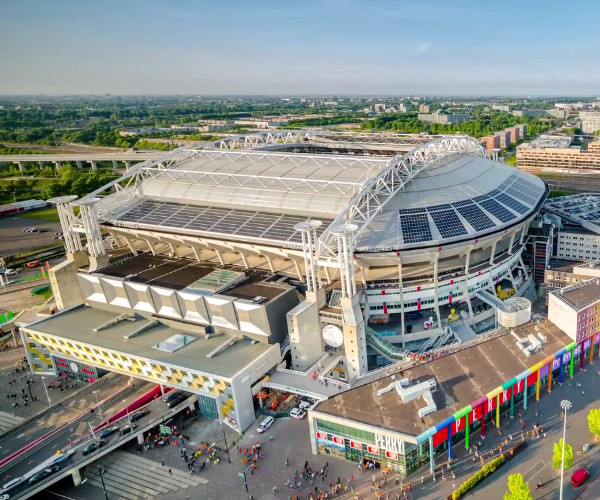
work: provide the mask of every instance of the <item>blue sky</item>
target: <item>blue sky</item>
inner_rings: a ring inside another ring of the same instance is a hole
[[[570,4],[557,0],[395,0],[232,0],[226,1],[184,0],[18,0],[2,2],[0,17],[0,94],[44,93],[49,94],[333,94],[576,95],[600,95],[600,1],[582,0]]]

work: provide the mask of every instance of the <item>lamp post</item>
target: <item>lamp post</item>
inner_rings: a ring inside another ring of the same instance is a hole
[[[42,376],[43,383],[46,395],[48,400],[48,404],[51,405],[51,401],[49,395],[46,384],[45,383],[45,378],[46,377]]]
[[[93,429],[90,422],[89,421],[87,422],[90,428],[94,441],[97,443],[97,439]]]
[[[560,489],[560,500],[564,499],[563,498],[563,492],[564,470],[565,444],[566,436],[566,424],[567,410],[572,407],[571,401],[565,399],[560,402],[560,407],[563,409],[564,417],[563,440],[562,449],[561,476]]]
[[[125,405],[126,412],[128,419],[129,425],[131,429],[132,432],[133,430],[132,424],[130,416],[128,409],[128,406],[126,402],[126,399],[124,399],[123,402]]]
[[[95,396],[97,404],[97,408],[100,415],[101,420],[103,421],[102,409],[99,402],[97,394],[99,391],[100,390],[96,390],[92,392]]]
[[[103,479],[103,475],[104,469],[102,466],[98,465],[99,475],[101,479],[103,489],[105,494],[106,500],[109,500],[109,498],[106,490],[104,481]]]
[[[226,449],[228,461],[231,465],[231,462],[228,447],[226,439],[225,431],[223,429],[223,435]]]

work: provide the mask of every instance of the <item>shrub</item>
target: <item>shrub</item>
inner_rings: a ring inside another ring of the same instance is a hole
[[[506,460],[502,454],[501,456],[493,460],[486,464],[478,471],[464,482],[455,490],[452,493],[452,499],[456,500],[460,498],[472,489],[484,479],[498,469]]]

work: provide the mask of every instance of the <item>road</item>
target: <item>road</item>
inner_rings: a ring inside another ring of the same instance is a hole
[[[157,159],[163,157],[167,153],[160,151],[144,151],[134,152],[124,151],[122,152],[91,152],[69,153],[50,153],[41,155],[25,154],[18,154],[0,155],[0,162],[15,163],[37,163],[41,161],[46,162],[59,162],[80,161],[84,162],[119,161],[144,161],[150,159]]]
[[[111,416],[127,404],[131,403],[150,390],[153,384],[145,382],[140,382],[133,387],[127,388],[125,383],[130,377],[120,376],[116,378],[114,374],[109,376],[112,380],[100,382],[98,397],[100,401],[108,398],[112,398],[97,409],[96,398],[93,392],[95,384],[90,386],[88,390],[77,394],[68,401],[64,401],[52,414],[45,415],[31,422],[24,428],[20,428],[18,433],[12,433],[0,441],[0,458],[3,458],[52,431],[57,433],[33,449],[0,470],[0,481],[5,482],[24,474],[47,458],[55,454],[57,450],[68,446],[69,442],[77,439],[90,432],[89,423],[93,427],[100,425],[103,420]],[[89,409],[96,409],[92,414]]]

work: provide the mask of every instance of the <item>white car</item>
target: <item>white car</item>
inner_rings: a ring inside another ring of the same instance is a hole
[[[66,461],[70,457],[77,452],[76,451],[75,449],[69,449],[68,451],[55,455],[49,463],[50,466],[60,464]]]
[[[29,227],[25,229],[24,228],[23,232],[36,232],[39,230],[35,227]]]
[[[17,274],[16,270],[12,269],[5,269],[3,273],[7,276],[17,275],[15,274]]]
[[[264,432],[274,423],[275,419],[271,416],[267,416],[260,424],[258,428],[257,427],[257,432],[262,434]]]
[[[304,409],[298,408],[293,408],[290,412],[291,417],[299,420],[303,419],[306,415],[306,411]]]
[[[301,401],[298,407],[300,410],[307,411],[312,407],[312,403],[311,403],[308,401]]]
[[[21,476],[14,479],[3,485],[1,489],[0,490],[0,494],[4,494],[27,481],[26,477]]]

